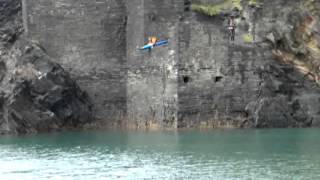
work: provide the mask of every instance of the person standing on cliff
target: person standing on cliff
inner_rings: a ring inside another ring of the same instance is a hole
[[[233,41],[235,40],[235,32],[236,26],[234,16],[230,16],[228,20],[228,24],[229,38],[232,42]]]

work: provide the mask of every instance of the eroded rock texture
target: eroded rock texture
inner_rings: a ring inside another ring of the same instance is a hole
[[[319,14],[314,8],[319,7],[317,1],[288,1],[284,0],[272,1],[259,1],[253,5],[244,0],[240,1],[241,9],[223,9],[215,15],[210,17],[200,13],[190,13],[185,21],[184,29],[188,29],[183,38],[187,42],[180,46],[183,56],[179,63],[179,83],[179,126],[184,127],[298,127],[318,126],[320,121],[319,110],[320,96],[317,81],[317,73],[319,58],[319,48],[318,44],[319,34]],[[237,24],[235,43],[229,41],[226,29],[226,19],[231,14],[235,15]],[[221,1],[198,1],[194,3],[216,4]]]
[[[28,37],[37,41],[45,48],[50,56],[56,59],[59,64],[71,74],[72,78],[75,78],[81,88],[87,91],[95,106],[94,110],[97,119],[108,126],[112,126],[118,124],[125,118],[126,110],[126,45],[126,7],[125,0],[86,0],[82,1],[76,0],[25,0],[26,26]]]
[[[50,56],[54,57],[79,83],[94,101],[94,111],[101,123],[110,126],[121,126],[146,129],[177,128],[237,128],[256,127],[260,128],[277,127],[303,127],[320,126],[319,50],[319,0],[279,0],[275,1],[263,0],[143,0],[124,1],[120,0],[93,1],[89,0],[80,1],[72,0],[24,0],[24,27],[27,31],[28,37],[40,43]],[[169,46],[155,48],[150,52],[141,52],[136,49],[146,42],[147,37],[152,35],[169,39]],[[234,42],[229,41],[227,27],[227,18],[231,15],[235,16],[237,27]],[[215,13],[205,14],[206,10],[195,12],[191,6],[195,4],[206,6],[211,4]],[[4,67],[0,72],[6,72]]]
[[[11,1],[0,1],[0,17],[1,21],[0,30],[0,82],[0,134],[19,134],[45,132],[78,127],[93,120],[92,105],[87,94],[81,90],[75,82],[71,79],[69,74],[59,65],[47,55],[45,50],[39,45],[28,41],[22,38],[21,2],[15,0]]]

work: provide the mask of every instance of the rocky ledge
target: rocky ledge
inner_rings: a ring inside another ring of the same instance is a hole
[[[65,72],[61,66],[51,60],[45,53],[43,49],[34,43],[30,43],[24,40],[15,43],[6,54],[2,56],[0,63],[0,78],[1,82],[0,97],[0,134],[18,134],[44,132],[59,130],[65,128],[74,128],[82,125],[93,119],[91,110],[92,106],[86,93],[80,90],[76,83],[72,80],[67,72]]]
[[[69,75],[61,66],[54,62],[46,55],[44,50],[36,44],[23,40],[18,41],[10,49],[2,58],[0,62],[0,78],[1,82],[0,97],[0,133],[4,134],[8,133],[13,134],[19,134],[54,131],[66,128],[76,128],[92,120],[92,106],[86,93],[80,90],[77,84],[71,79]]]
[[[62,67],[49,57],[44,49],[37,43],[23,38],[23,32],[21,10],[21,0],[11,0],[9,1],[0,1],[0,134],[22,134],[44,132],[56,131],[68,128],[78,128],[94,119],[92,111],[92,104],[86,93],[79,88],[75,81],[72,80],[67,72]]]

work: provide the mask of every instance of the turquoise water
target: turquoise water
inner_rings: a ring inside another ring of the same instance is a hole
[[[232,130],[224,131],[220,130],[205,132],[138,132],[76,132],[16,137],[0,137],[0,179],[126,179],[291,179],[320,179],[320,129],[297,129],[279,130]]]

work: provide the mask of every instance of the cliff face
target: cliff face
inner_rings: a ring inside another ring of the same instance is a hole
[[[125,2],[122,0],[99,0],[95,1],[89,0],[82,1],[76,0],[27,0],[24,7],[25,12],[26,26],[28,37],[38,42],[45,48],[50,56],[57,59],[59,64],[61,64],[66,70],[70,72],[72,77],[76,79],[80,87],[88,92],[95,105],[95,110],[96,118],[108,122],[116,122],[123,119],[126,112],[126,71],[125,67],[126,47],[126,13]]]
[[[211,17],[198,13],[191,13],[185,22],[189,30],[186,36],[187,40],[186,46],[181,46],[183,55],[179,71],[181,82],[179,89],[179,118],[182,127],[187,126],[220,127],[292,127],[319,126],[319,91],[317,80],[319,57],[319,47],[317,43],[319,39],[319,16],[314,8],[319,7],[319,1],[294,1],[279,0],[274,2],[266,1],[258,1],[254,4],[250,4],[250,1],[239,1],[240,4],[234,4],[239,10],[234,10],[232,6],[226,6]],[[235,15],[237,24],[235,43],[228,41],[226,27],[226,17],[231,14]],[[201,5],[207,3],[215,5],[220,3],[221,8],[221,1],[209,1],[201,2],[193,2]],[[183,81],[188,76],[189,82]]]
[[[127,9],[128,13],[127,36],[127,65],[128,69],[127,88],[127,108],[128,122],[130,126],[136,126],[140,128],[176,128],[178,121],[178,67],[179,55],[178,51],[179,45],[180,22],[179,17],[183,11],[184,4],[182,0],[170,1],[159,1],[155,0],[145,1],[134,0],[128,2]],[[156,36],[161,39],[169,39],[170,43],[167,47],[156,48],[151,52],[146,52],[138,51],[139,46],[145,44],[148,36]]]
[[[273,2],[265,0],[229,0],[174,0],[132,0],[128,1],[110,0],[105,1],[35,0],[27,0],[24,7],[25,28],[29,37],[39,42],[47,51],[49,55],[57,58],[64,68],[70,71],[72,75],[94,100],[96,114],[102,123],[142,128],[175,128],[198,127],[206,128],[233,127],[306,127],[320,125],[319,108],[320,104],[319,73],[319,0],[303,0],[299,1],[279,0]],[[168,38],[170,42],[168,46],[153,49],[152,52],[141,52],[136,49],[145,43],[146,39],[150,34],[162,38]],[[229,41],[226,26],[227,17],[232,14],[236,17],[237,30],[234,43]]]
[[[23,31],[21,13],[21,2],[17,0],[12,0],[8,1],[0,1],[0,97],[0,134],[18,134],[44,132],[60,130],[66,128],[76,128],[93,120],[92,105],[86,93],[82,91],[63,68],[47,55],[45,50],[38,44],[29,41],[22,36]]]

